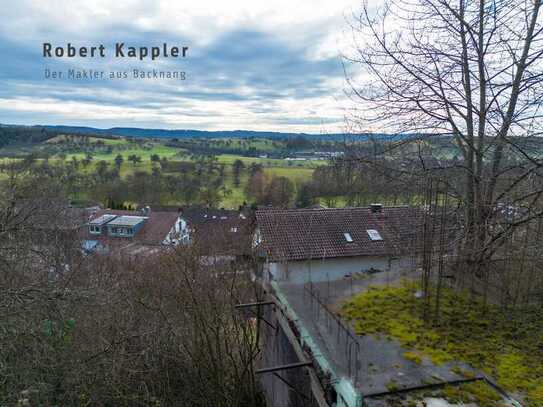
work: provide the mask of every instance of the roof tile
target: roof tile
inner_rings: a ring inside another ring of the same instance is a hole
[[[407,207],[384,207],[381,212],[374,213],[368,208],[314,209],[260,210],[256,212],[256,218],[262,241],[261,246],[266,252],[270,260],[278,261],[341,257],[364,256],[397,255],[405,252],[415,238],[420,216],[420,210]],[[382,240],[371,240],[367,232],[370,229],[377,230],[382,237]],[[349,233],[353,241],[347,241],[344,233]]]

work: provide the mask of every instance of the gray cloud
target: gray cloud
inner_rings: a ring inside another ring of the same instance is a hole
[[[69,60],[45,60],[41,56],[41,42],[47,39],[19,42],[0,34],[0,52],[2,56],[0,98],[7,100],[24,100],[26,104],[10,109],[8,104],[0,105],[0,122],[65,123],[104,126],[133,125],[133,119],[120,115],[117,119],[110,117],[101,118],[82,114],[81,119],[57,111],[47,112],[47,105],[32,110],[32,101],[52,100],[61,103],[71,103],[75,109],[88,105],[136,109],[145,118],[141,121],[156,127],[172,127],[172,120],[160,121],[165,117],[177,115],[175,127],[219,128],[225,116],[246,114],[247,120],[239,123],[239,128],[251,128],[253,121],[272,123],[277,131],[286,126],[301,125],[313,127],[317,132],[320,124],[341,122],[341,115],[330,112],[333,106],[323,107],[320,112],[315,106],[321,104],[321,100],[342,91],[329,85],[341,80],[343,75],[339,58],[334,56],[316,59],[310,51],[316,41],[323,41],[324,31],[320,25],[314,25],[306,38],[309,43],[288,43],[285,36],[243,27],[222,32],[206,44],[191,45],[191,39],[160,30],[143,30],[132,25],[111,25],[102,35],[104,44],[111,50],[116,40],[136,45],[152,45],[164,42],[190,46],[188,58],[181,60],[170,59],[157,61],[122,61],[111,58],[88,60],[77,58]],[[187,81],[165,80],[45,80],[43,76],[45,67],[55,70],[77,69],[118,70],[133,69],[186,70]],[[300,111],[284,110],[286,102],[298,104]],[[183,117],[189,119],[200,117],[200,121],[183,121]],[[91,44],[98,44],[97,40],[94,35]],[[58,32],[51,36],[58,40]],[[167,109],[177,109],[174,113]]]

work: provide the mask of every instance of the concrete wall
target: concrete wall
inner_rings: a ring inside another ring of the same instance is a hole
[[[292,261],[284,263],[277,263],[273,262],[265,264],[265,270],[274,280],[281,281],[287,281],[297,283],[304,283],[310,281],[317,282],[332,281],[341,279],[348,275],[359,272],[364,272],[372,268],[384,271],[391,270],[393,271],[402,268],[409,267],[409,259],[403,258],[360,256],[358,257],[350,257],[300,261]]]
[[[312,398],[309,377],[302,367],[297,369],[284,370],[275,372],[284,380],[290,384],[288,385],[272,373],[267,373],[259,375],[259,379],[266,398],[267,405],[271,407],[312,407],[316,405],[312,402]],[[278,321],[276,312],[282,312],[274,307],[267,306],[262,310],[264,314],[263,317],[275,327],[275,329],[262,322],[260,326],[262,342],[262,349],[261,358],[258,368],[266,368],[300,362],[291,343],[282,329]]]

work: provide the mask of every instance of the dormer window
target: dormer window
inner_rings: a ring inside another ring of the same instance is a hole
[[[110,236],[127,237],[131,237],[137,234],[140,229],[144,227],[144,223],[149,218],[139,216],[123,215],[108,223],[108,229]]]
[[[97,218],[90,220],[89,225],[89,233],[98,235],[103,233],[102,232],[102,227],[105,227],[106,224],[117,217],[116,215],[109,214],[105,214]]]
[[[353,242],[353,239],[350,233],[346,232],[345,231],[344,236],[346,241],[350,243],[351,242]]]

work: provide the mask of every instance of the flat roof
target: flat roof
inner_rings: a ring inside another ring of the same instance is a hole
[[[148,217],[123,215],[118,217],[112,221],[108,223],[108,225],[117,226],[134,226],[146,220],[147,218]]]
[[[117,216],[118,215],[109,214],[105,214],[103,215],[90,221],[89,224],[92,225],[96,225],[101,226],[116,218]]]
[[[482,377],[481,373],[467,364],[457,361],[436,365],[429,360],[425,360],[420,364],[407,359],[404,355],[409,349],[402,347],[398,341],[389,339],[384,335],[357,335],[348,321],[339,317],[356,340],[348,339],[345,329],[341,329],[336,321],[308,291],[312,287],[320,302],[330,310],[338,310],[342,303],[357,294],[370,290],[372,286],[398,283],[404,276],[398,272],[383,272],[369,274],[363,279],[345,279],[313,283],[312,285],[278,281],[276,286],[279,291],[281,302],[294,312],[297,329],[305,329],[315,347],[312,351],[321,353],[336,376],[349,378],[358,392],[366,398],[379,394],[389,392],[388,384],[393,380],[401,390],[414,389],[429,383],[444,384],[465,379],[454,367],[459,368],[463,371],[472,373],[474,377]],[[416,273],[413,278],[421,278]]]

